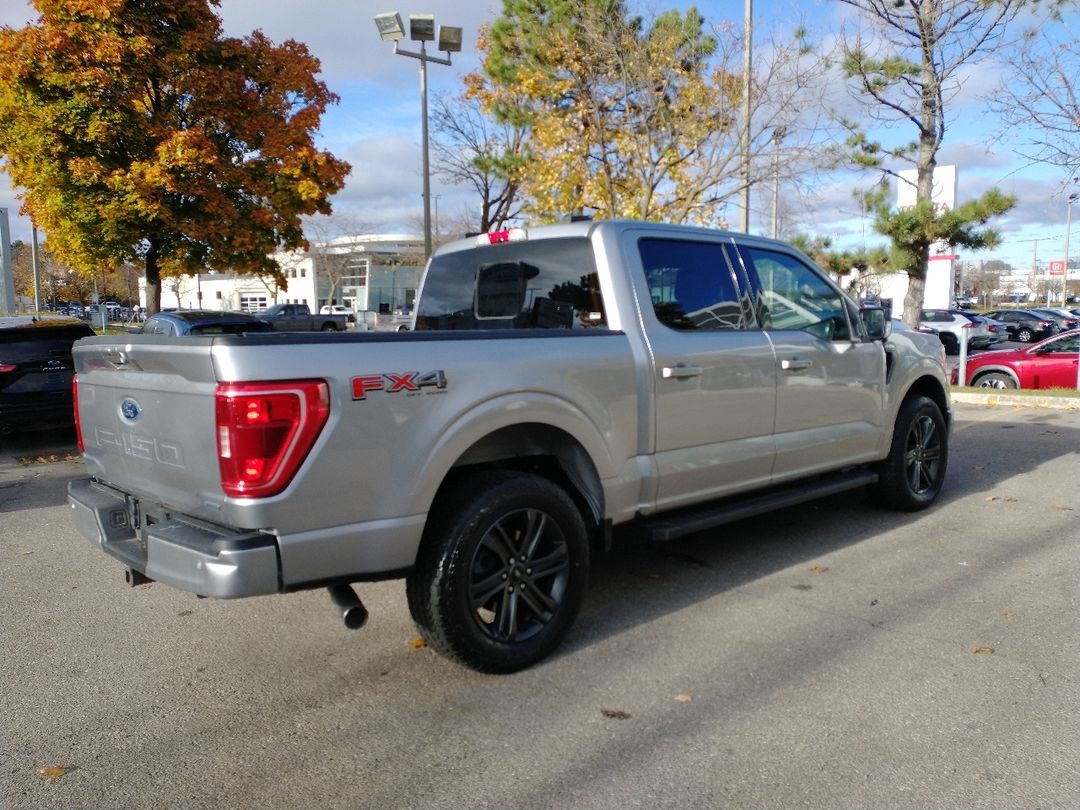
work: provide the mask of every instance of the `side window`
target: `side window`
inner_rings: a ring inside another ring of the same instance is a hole
[[[639,241],[638,246],[654,311],[659,321],[669,327],[680,331],[703,330],[735,330],[752,328],[748,309],[740,299],[731,270],[719,243],[646,238]]]
[[[765,328],[777,330],[802,330],[826,340],[849,340],[852,336],[843,297],[812,268],[795,257],[787,254],[755,247],[746,247],[745,251],[751,259],[763,293]]]

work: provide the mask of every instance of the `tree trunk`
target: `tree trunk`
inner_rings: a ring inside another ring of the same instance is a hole
[[[160,311],[161,287],[160,270],[158,264],[160,245],[156,239],[150,238],[145,260],[145,282],[147,314],[151,315]]]
[[[908,272],[908,285],[904,300],[904,309],[903,322],[913,328],[917,329],[920,321],[924,298],[925,282],[925,275]]]

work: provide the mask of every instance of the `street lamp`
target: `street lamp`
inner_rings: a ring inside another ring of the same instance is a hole
[[[1069,247],[1071,227],[1071,216],[1073,204],[1080,200],[1080,193],[1071,193],[1067,199],[1067,219],[1065,235],[1064,255],[1065,263],[1063,281],[1063,306],[1067,305],[1068,291],[1069,255]],[[1080,365],[1078,365],[1077,374],[1076,389],[1080,392]]]
[[[1071,193],[1067,199],[1067,218],[1064,245],[1064,263],[1063,288],[1063,307],[1067,302],[1068,288],[1069,260],[1071,221],[1072,206],[1080,199],[1080,193]]]
[[[432,251],[432,237],[428,121],[427,86],[426,68],[428,62],[451,66],[451,53],[460,52],[462,45],[462,27],[439,26],[437,48],[447,54],[446,59],[426,54],[426,42],[435,40],[435,20],[432,14],[409,14],[410,40],[421,43],[419,53],[400,49],[400,42],[405,36],[405,29],[400,15],[396,12],[386,12],[375,15],[374,19],[382,41],[394,41],[394,53],[420,60],[421,119],[422,129],[422,159],[425,259],[429,258]]]

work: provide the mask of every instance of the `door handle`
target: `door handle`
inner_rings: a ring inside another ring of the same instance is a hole
[[[702,367],[680,363],[672,367],[662,367],[662,377],[669,379],[686,379],[699,376],[704,372]]]
[[[813,364],[811,360],[794,358],[792,359],[785,359],[781,361],[781,369],[787,371],[798,371],[810,368]]]

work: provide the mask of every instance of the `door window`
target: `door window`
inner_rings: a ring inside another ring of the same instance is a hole
[[[761,287],[763,302],[761,314],[766,329],[805,331],[825,340],[851,340],[852,332],[843,296],[812,268],[792,255],[755,247],[746,247],[745,252],[751,259]]]
[[[732,271],[725,257],[722,245],[718,243],[646,238],[639,241],[638,246],[654,312],[661,323],[674,330],[736,330],[753,328],[750,307],[740,298]]]

